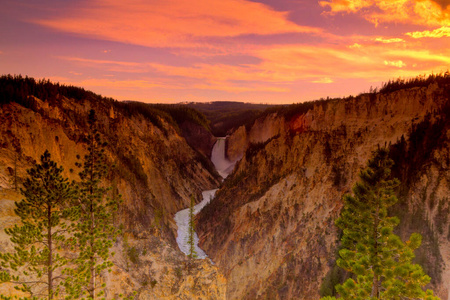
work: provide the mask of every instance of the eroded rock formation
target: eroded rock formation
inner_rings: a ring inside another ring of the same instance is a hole
[[[404,239],[412,229],[424,235],[424,244],[416,257],[433,278],[432,284],[435,290],[443,299],[447,299],[450,285],[449,228],[448,221],[450,185],[449,102],[450,86],[433,83],[426,87],[403,89],[390,93],[367,94],[358,97],[322,102],[307,111],[288,117],[274,113],[258,121],[247,131],[243,126],[230,137],[228,150],[230,158],[242,155],[243,158],[218,192],[215,200],[200,213],[199,226],[201,245],[223,271],[227,279],[227,299],[318,299],[322,282],[335,263],[338,235],[334,222],[342,206],[342,194],[350,192],[359,172],[377,147],[397,144],[405,137],[402,168],[416,164],[412,157],[416,147],[426,147],[430,157],[412,173],[402,173],[404,182],[396,212],[403,211],[403,223],[399,230]],[[430,128],[437,122],[443,123],[436,135],[440,143],[431,145],[431,140],[413,141],[407,138],[427,121]]]
[[[212,173],[199,153],[191,148],[170,124],[161,119],[158,127],[149,119],[138,113],[130,114],[104,99],[70,99],[60,96],[48,101],[30,96],[30,106],[26,107],[16,103],[2,104],[0,112],[0,234],[1,238],[0,251],[11,250],[11,244],[3,229],[19,221],[13,212],[14,202],[21,199],[19,192],[14,190],[16,182],[19,187],[26,176],[26,171],[48,149],[55,161],[65,169],[65,176],[77,181],[79,169],[74,165],[79,154],[82,158],[86,152],[87,117],[90,109],[95,109],[102,139],[108,143],[106,151],[111,171],[105,185],[112,187],[110,196],[122,195],[123,202],[115,219],[116,225],[125,228],[114,248],[116,254],[113,259],[115,265],[111,274],[106,275],[108,299],[115,299],[119,293],[128,294],[135,290],[139,299],[191,299],[199,294],[205,299],[223,299],[225,292],[224,278],[216,267],[207,260],[193,263],[188,272],[186,256],[180,252],[175,241],[176,226],[172,216],[179,210],[189,206],[191,194],[199,194],[203,190],[217,187],[219,183],[217,175]],[[0,285],[0,289],[15,292],[10,286]]]

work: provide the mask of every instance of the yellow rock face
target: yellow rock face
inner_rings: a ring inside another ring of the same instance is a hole
[[[208,172],[197,158],[197,154],[171,126],[162,120],[163,128],[159,128],[137,113],[132,118],[113,108],[108,102],[85,100],[80,102],[60,97],[54,106],[35,98],[33,110],[14,103],[3,105],[0,111],[0,252],[11,251],[12,245],[3,229],[15,225],[19,220],[14,213],[14,202],[20,200],[21,196],[13,190],[17,181],[19,187],[27,175],[25,171],[38,161],[47,148],[50,152],[53,160],[64,167],[64,175],[77,181],[80,169],[76,167],[77,155],[82,157],[87,153],[84,137],[87,131],[87,116],[90,109],[96,109],[102,139],[108,143],[106,153],[113,172],[103,184],[112,187],[110,196],[121,194],[123,201],[115,220],[117,226],[123,225],[125,234],[120,237],[114,247],[115,255],[112,259],[115,265],[112,272],[103,274],[108,299],[117,299],[119,294],[129,295],[134,291],[140,299],[218,299],[225,299],[225,280],[216,266],[207,261],[196,262],[188,273],[186,256],[178,250],[175,239],[176,227],[173,216],[178,210],[188,207],[191,194],[199,194],[203,190],[215,188],[219,183],[216,177]],[[6,294],[16,291],[10,286],[0,284],[0,289]]]
[[[403,136],[407,138],[413,124],[421,122],[427,113],[439,110],[448,99],[447,92],[433,84],[425,88],[417,88],[402,90],[386,95],[379,94],[375,96],[365,95],[355,98],[329,101],[289,120],[280,121],[281,116],[273,115],[257,122],[249,131],[242,127],[229,138],[228,153],[230,157],[243,156],[234,173],[216,195],[215,207],[207,208],[199,214],[199,226],[201,245],[223,271],[227,279],[227,299],[318,299],[322,280],[333,265],[336,255],[337,228],[334,224],[342,206],[342,195],[349,192],[357,179],[357,175],[377,147],[396,143]],[[442,232],[436,234],[443,264],[440,268],[442,281],[434,285],[435,292],[444,299],[448,299],[450,257],[449,256],[450,243],[448,239],[449,221],[437,221],[439,211],[449,209],[450,179],[449,165],[450,157],[449,143],[433,151],[431,163],[424,168],[422,177],[409,188],[407,194],[409,215],[418,210],[425,214],[429,228],[436,228],[441,222]],[[271,137],[276,137],[251,155],[242,155],[249,143],[268,141]],[[402,238],[405,239],[408,226],[406,222]],[[429,204],[434,196],[434,206]]]

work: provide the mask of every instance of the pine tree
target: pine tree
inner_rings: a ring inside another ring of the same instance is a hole
[[[414,257],[414,250],[421,245],[421,234],[413,233],[405,244],[392,230],[399,224],[399,218],[388,216],[388,208],[398,202],[393,190],[399,185],[399,180],[390,178],[391,168],[394,162],[389,158],[387,149],[379,149],[374,153],[374,157],[368,162],[368,167],[359,174],[360,181],[356,183],[353,189],[354,196],[348,195],[344,196],[344,206],[340,215],[335,224],[344,231],[341,241],[343,249],[339,251],[340,257],[337,261],[338,266],[355,275],[343,284],[335,286],[342,299],[437,299],[430,290],[424,292],[422,287],[429,283],[430,277],[425,274],[420,266],[410,262]],[[334,299],[329,296],[322,299]]]
[[[105,148],[106,144],[101,141],[100,135],[96,127],[96,120],[95,111],[91,109],[88,120],[90,132],[87,138],[88,144],[88,154],[85,156],[83,164],[76,164],[84,169],[79,173],[81,181],[79,184],[80,196],[76,202],[80,210],[79,220],[74,229],[74,240],[79,257],[75,260],[76,268],[68,271],[71,275],[66,284],[71,287],[71,298],[76,299],[87,294],[89,299],[93,299],[104,294],[102,288],[106,285],[97,283],[102,271],[110,268],[113,264],[109,259],[113,254],[110,250],[114,243],[119,231],[113,226],[113,215],[116,211],[118,207],[118,199],[107,199],[106,195],[109,189],[102,186],[102,180],[107,175],[108,169],[106,163]]]
[[[22,225],[13,227],[5,230],[14,244],[15,253],[0,254],[2,262],[2,267],[9,268],[9,272],[1,272],[1,281],[13,281],[16,285],[16,289],[31,295],[31,299],[54,299],[62,292],[62,273],[68,262],[63,250],[67,236],[67,225],[76,217],[76,210],[65,206],[75,195],[75,191],[67,179],[62,176],[63,169],[51,160],[50,152],[46,151],[41,157],[41,163],[26,171],[29,177],[25,180],[21,193],[26,198],[16,204],[15,213],[20,217]]]
[[[197,257],[197,254],[195,250],[195,219],[194,215],[195,199],[194,195],[191,195],[191,198],[189,210],[189,221],[188,236],[188,240],[187,242],[189,246],[189,252],[188,256],[192,259]]]

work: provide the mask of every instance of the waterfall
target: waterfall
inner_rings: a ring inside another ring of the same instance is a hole
[[[226,158],[225,149],[226,151],[226,138],[224,137],[220,137],[222,138],[218,138],[212,150],[211,156],[211,160],[219,174],[224,178],[226,178],[232,171],[234,167],[235,163],[236,162],[232,162]]]

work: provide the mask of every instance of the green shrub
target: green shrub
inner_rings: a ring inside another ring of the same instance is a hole
[[[133,246],[134,247],[130,247],[127,249],[127,253],[128,257],[132,263],[136,265],[140,263],[139,255],[139,251]]]

